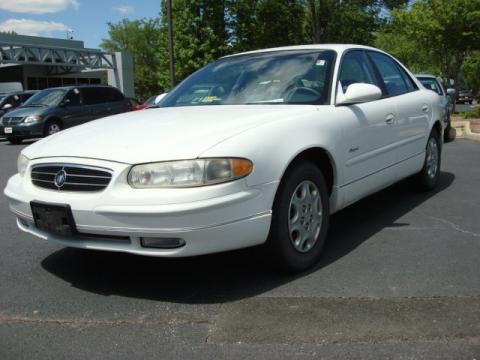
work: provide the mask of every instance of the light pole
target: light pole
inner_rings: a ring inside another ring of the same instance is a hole
[[[171,87],[172,89],[175,85],[175,77],[174,58],[173,35],[172,9],[172,5],[171,0],[166,0],[167,10],[168,33],[168,38],[169,60],[169,65],[170,79]]]

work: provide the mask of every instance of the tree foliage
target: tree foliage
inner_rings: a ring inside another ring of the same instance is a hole
[[[480,0],[329,0],[172,0],[176,79],[180,81],[202,66],[224,55],[237,52],[271,47],[309,43],[353,43],[375,45],[393,54],[415,72],[426,71],[469,84],[471,88],[478,88],[479,79],[480,13]],[[165,1],[161,0],[159,17],[133,21],[124,20],[116,24],[109,23],[109,38],[102,41],[102,47],[111,51],[128,51],[134,56],[135,88],[137,96],[144,97],[169,89],[167,31]]]
[[[418,69],[430,70],[440,74],[446,79],[453,79],[457,85],[461,78],[461,71],[466,58],[475,50],[480,49],[480,0],[418,0],[409,8],[394,9],[391,13],[391,19],[377,36],[376,45],[392,53],[408,66]]]
[[[162,38],[165,38],[164,31],[161,27],[159,19],[146,19],[133,21],[123,20],[116,24],[108,23],[109,31],[109,39],[104,39],[101,44],[102,49],[114,52],[119,51],[128,52],[133,56],[134,68],[134,80],[135,92],[138,97],[143,99],[162,90],[161,86],[159,69],[163,58],[167,55],[165,47],[160,45]]]

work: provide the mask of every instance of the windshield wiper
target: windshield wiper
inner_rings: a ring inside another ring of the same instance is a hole
[[[47,104],[39,103],[36,103],[32,104],[25,104],[21,106],[23,107],[41,107],[48,106]]]

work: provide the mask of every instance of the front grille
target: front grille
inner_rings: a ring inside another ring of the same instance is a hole
[[[2,122],[4,126],[17,124],[22,122],[24,119],[24,117],[3,117],[3,118]]]
[[[44,188],[62,191],[100,191],[106,188],[110,182],[112,177],[111,170],[80,165],[68,164],[41,164],[32,166],[31,175],[32,184]]]

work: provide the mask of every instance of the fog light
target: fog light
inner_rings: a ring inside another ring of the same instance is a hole
[[[162,238],[146,237],[142,237],[144,238],[140,238],[142,247],[151,248],[156,248],[171,249],[181,247],[185,245],[185,241],[183,239],[179,238]]]

